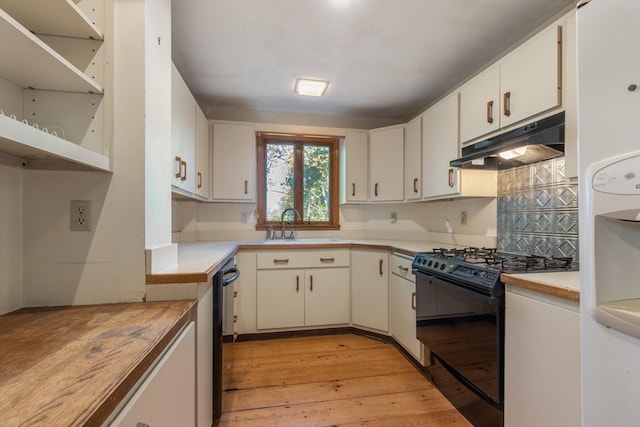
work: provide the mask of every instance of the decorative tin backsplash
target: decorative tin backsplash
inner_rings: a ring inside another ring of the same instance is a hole
[[[564,257],[573,257],[576,263],[578,259],[578,185],[565,185],[565,160],[563,156],[554,159],[498,172],[497,229],[499,251],[516,254]]]

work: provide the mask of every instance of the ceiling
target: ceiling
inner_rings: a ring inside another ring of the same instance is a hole
[[[406,120],[413,116],[562,11],[575,4],[573,0],[172,0],[172,42],[173,60],[204,111],[212,119],[210,112],[217,107],[231,107],[240,109],[341,115]],[[331,82],[324,97],[307,97],[294,94],[293,87],[297,77],[327,80]]]

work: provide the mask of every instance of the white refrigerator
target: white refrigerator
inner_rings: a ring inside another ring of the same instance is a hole
[[[640,0],[593,0],[580,6],[577,12],[578,136],[580,191],[581,370],[582,374],[582,425],[597,427],[608,426],[623,427],[640,426]]]

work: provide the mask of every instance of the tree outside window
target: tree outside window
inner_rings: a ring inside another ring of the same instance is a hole
[[[283,211],[293,206],[300,214],[303,220],[298,219],[292,211],[284,220],[294,222],[296,229],[338,229],[338,137],[258,133],[257,139],[258,161],[258,219],[257,228],[262,229],[274,224],[280,224]]]

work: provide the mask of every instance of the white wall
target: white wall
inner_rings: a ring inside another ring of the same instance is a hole
[[[0,315],[23,306],[22,287],[22,208],[23,170],[0,165]]]

